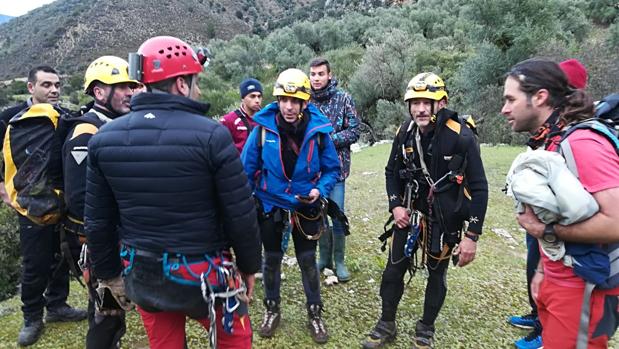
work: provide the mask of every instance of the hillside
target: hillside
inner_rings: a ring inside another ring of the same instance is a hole
[[[14,17],[11,16],[7,16],[7,15],[0,14],[0,24],[7,22]]]
[[[149,37],[157,35],[171,35],[180,37],[192,44],[206,45],[211,38],[228,39],[240,33],[264,34],[275,28],[287,25],[301,18],[320,18],[324,16],[337,16],[351,9],[367,12],[375,8],[403,2],[399,0],[348,0],[342,1],[326,0],[170,0],[153,7],[153,2],[142,0],[59,0],[49,5],[44,6],[1,26],[0,35],[0,79],[24,76],[29,68],[37,64],[46,63],[59,68],[64,74],[81,70],[96,57],[105,54],[113,54],[123,57],[130,51],[136,50],[140,43]]]

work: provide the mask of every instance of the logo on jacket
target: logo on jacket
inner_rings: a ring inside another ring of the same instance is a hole
[[[149,119],[155,119],[156,117],[155,115],[151,113],[148,113],[144,115],[144,118]]]
[[[71,154],[77,164],[80,165],[86,158],[88,154],[88,147],[86,146],[76,146],[71,150]]]

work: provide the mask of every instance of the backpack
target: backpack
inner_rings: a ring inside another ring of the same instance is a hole
[[[564,264],[571,265],[575,274],[582,278],[586,284],[583,299],[577,344],[578,349],[587,348],[590,313],[590,303],[591,295],[594,289],[611,289],[619,287],[619,243],[605,244],[601,246],[594,246],[590,244],[572,243],[566,242],[566,255],[564,259]],[[564,158],[567,166],[574,175],[579,177],[574,157],[567,138],[571,134],[577,130],[588,129],[604,137],[612,144],[619,156],[619,94],[611,94],[603,99],[597,104],[594,117],[580,122],[569,125],[567,130],[563,132],[557,150]]]
[[[3,152],[5,167],[5,185],[12,207],[35,223],[41,225],[53,224],[58,223],[63,216],[64,210],[61,148],[67,131],[63,121],[66,116],[63,110],[50,104],[35,104],[21,111],[10,120],[5,134]]]

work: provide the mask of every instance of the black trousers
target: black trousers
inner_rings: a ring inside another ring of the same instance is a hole
[[[20,238],[20,247],[22,258],[21,298],[24,319],[33,320],[42,318],[44,306],[49,309],[65,305],[69,290],[69,271],[68,266],[62,259],[60,251],[60,237],[57,225],[47,225],[41,226],[34,223],[24,216],[18,215]]]
[[[404,230],[396,228],[393,234],[391,247],[388,262],[382,276],[380,290],[380,294],[382,301],[382,314],[381,319],[385,321],[395,321],[397,308],[402,296],[404,289],[404,277],[410,266],[411,258],[404,257],[404,249],[407,239],[407,230]],[[433,325],[444,302],[447,293],[446,274],[450,259],[448,258],[440,262],[428,256],[426,267],[429,273],[425,292],[424,307],[422,322],[427,325]],[[422,240],[422,235],[418,238]]]

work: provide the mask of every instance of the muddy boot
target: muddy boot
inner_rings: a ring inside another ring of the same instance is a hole
[[[427,325],[423,323],[419,320],[416,325],[415,334],[415,338],[411,349],[432,349],[433,347],[434,335],[435,329],[434,325]]]
[[[330,228],[322,234],[319,240],[319,253],[318,270],[321,271],[326,268],[333,269],[333,233],[331,228]]]
[[[334,256],[336,268],[336,274],[339,282],[346,282],[350,280],[351,276],[345,264],[345,251],[346,235],[335,235],[335,233],[333,237],[334,247]]]
[[[308,327],[312,338],[316,343],[323,344],[327,342],[329,337],[325,324],[321,316],[322,309],[322,305],[318,304],[312,304],[308,306],[308,319],[309,317]]]
[[[265,300],[264,303],[266,310],[259,330],[259,334],[261,337],[268,338],[272,337],[279,324],[281,316],[280,312],[279,305],[276,301],[272,300]]]
[[[370,349],[381,348],[386,344],[394,341],[397,333],[397,329],[395,321],[387,321],[379,320],[373,329],[369,334],[362,344],[362,348],[366,349]]]

